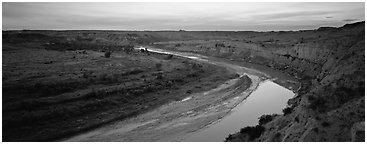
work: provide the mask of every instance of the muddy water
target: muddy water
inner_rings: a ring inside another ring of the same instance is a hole
[[[240,129],[246,126],[253,126],[258,124],[258,117],[264,114],[271,114],[275,113],[280,114],[282,113],[282,109],[286,107],[288,99],[292,98],[295,94],[291,91],[271,81],[267,80],[259,85],[259,87],[242,103],[232,110],[232,112],[219,121],[202,129],[182,141],[209,142],[213,142],[224,141],[227,136],[236,132],[240,131]]]

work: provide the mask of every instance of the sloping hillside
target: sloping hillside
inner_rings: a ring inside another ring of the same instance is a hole
[[[284,64],[290,67],[284,70],[294,74],[302,73],[310,78],[300,80],[304,83],[297,97],[289,100],[289,108],[285,111],[284,115],[278,116],[273,116],[271,121],[265,124],[260,125],[265,128],[260,137],[255,139],[248,138],[255,132],[248,129],[243,129],[238,133],[228,137],[226,141],[360,141],[364,141],[365,94],[364,89],[365,85],[364,48],[365,43],[364,39],[364,22],[346,25],[337,29],[327,30],[327,34],[321,37],[325,38],[314,40],[306,40],[292,47],[277,50],[273,51],[273,56],[267,56],[257,52],[257,54],[273,61],[276,65]],[[314,33],[320,33],[317,29]]]

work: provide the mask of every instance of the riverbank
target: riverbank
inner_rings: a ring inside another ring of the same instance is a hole
[[[258,72],[253,70],[238,66],[221,62],[220,61],[200,60],[206,62],[229,69],[239,74],[242,74],[240,78],[233,79],[226,82],[220,86],[212,90],[191,95],[182,101],[174,102],[163,106],[155,110],[138,116],[131,119],[119,122],[113,125],[94,130],[66,140],[67,141],[180,141],[193,132],[198,130],[222,118],[226,115],[236,106],[248,97],[248,96],[258,85],[265,77]],[[194,56],[189,55],[174,53],[183,57],[187,56],[192,57]],[[245,73],[257,74],[257,76],[253,75],[246,75]],[[193,59],[200,59],[197,57]]]
[[[200,130],[184,140],[182,141],[199,142],[217,142],[224,141],[228,136],[230,134],[240,131],[241,127],[239,125],[253,126],[258,124],[259,117],[265,114],[278,114],[282,113],[282,110],[287,104],[288,99],[294,97],[294,93],[291,91],[275,83],[270,80],[265,80],[259,84],[258,88],[251,93],[248,98],[247,98],[237,106],[227,115],[222,119]]]

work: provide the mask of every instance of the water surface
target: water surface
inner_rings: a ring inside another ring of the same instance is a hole
[[[253,126],[258,124],[258,119],[261,115],[265,114],[282,113],[282,109],[286,107],[288,99],[292,98],[295,94],[291,91],[273,82],[268,80],[260,84],[256,90],[250,94],[250,96],[233,110],[233,111],[218,122],[208,127],[203,129],[184,140],[184,141],[199,142],[217,142],[224,141],[226,137],[230,134],[236,133],[242,128],[248,126]]]

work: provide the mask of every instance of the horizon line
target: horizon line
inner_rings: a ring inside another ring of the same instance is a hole
[[[360,21],[351,23],[348,23],[338,27],[328,26],[321,26],[315,29],[307,29],[289,30],[267,30],[263,31],[249,30],[188,30],[182,29],[168,30],[161,29],[163,30],[131,30],[113,29],[10,29],[4,30],[4,29],[1,31],[119,31],[146,32],[272,32],[291,31],[301,31],[316,30],[320,28],[326,28],[324,27],[333,28],[339,28],[343,27],[347,25],[359,23],[363,23],[366,21],[364,20]]]

